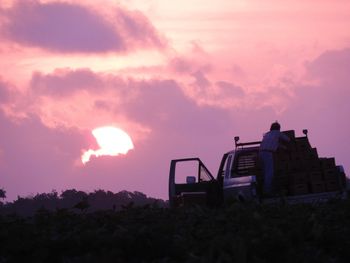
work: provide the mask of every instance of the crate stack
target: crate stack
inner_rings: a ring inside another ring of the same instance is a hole
[[[335,163],[335,158],[321,158],[318,156],[317,149],[311,147],[307,136],[301,137],[295,137],[295,132],[292,130],[283,132],[290,138],[290,143],[286,144],[285,143],[286,149],[279,149],[274,155],[274,167],[275,171],[274,175],[274,187],[277,192],[289,195],[298,195],[336,191],[341,190],[345,182],[345,175],[339,171]]]

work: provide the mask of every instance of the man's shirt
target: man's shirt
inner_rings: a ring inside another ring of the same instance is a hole
[[[273,130],[264,134],[263,139],[260,145],[260,150],[265,151],[276,151],[279,145],[279,141],[282,140],[286,141],[290,141],[290,139],[288,136],[281,132],[277,130]]]

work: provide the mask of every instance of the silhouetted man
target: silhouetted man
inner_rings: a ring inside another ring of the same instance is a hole
[[[263,188],[264,194],[271,195],[272,193],[272,183],[274,172],[273,153],[279,148],[280,144],[279,145],[280,140],[288,142],[291,141],[289,137],[281,132],[280,131],[280,125],[277,121],[271,124],[270,131],[264,134],[263,139],[260,145],[259,157],[262,163],[263,168],[264,180]]]

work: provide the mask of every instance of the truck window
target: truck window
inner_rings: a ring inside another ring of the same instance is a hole
[[[226,162],[224,168],[225,170],[223,171],[223,175],[226,179],[227,178],[230,176],[231,163],[232,159],[232,155],[230,154],[226,160]]]
[[[199,165],[198,161],[190,161],[186,162],[183,162],[177,163],[176,168],[176,172],[175,183],[178,184],[186,184],[186,180],[187,176],[195,176],[197,179],[198,181],[198,165]]]
[[[212,178],[207,170],[204,166],[200,165],[200,171],[199,180],[200,182],[207,181],[211,181],[212,179]]]
[[[250,151],[243,151],[236,153],[235,157],[234,164],[231,175],[231,177],[236,177],[248,175],[251,175],[252,171],[252,170],[257,168],[258,160],[258,152],[257,150],[254,150]]]
[[[176,169],[175,184],[186,184],[187,182],[187,177],[190,176],[195,177],[196,179],[195,183],[211,181],[214,180],[214,179],[203,163],[199,160],[195,159],[197,160],[192,160],[177,162],[176,165]]]

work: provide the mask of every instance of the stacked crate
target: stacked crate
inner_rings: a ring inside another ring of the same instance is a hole
[[[286,149],[279,149],[274,156],[274,166],[275,170],[274,177],[274,187],[277,192],[279,192],[290,195],[299,195],[313,193],[317,193],[341,190],[345,180],[345,176],[338,171],[334,158],[319,158],[316,148],[312,148],[307,137],[295,137],[295,132],[292,130],[283,132],[290,138],[290,143],[286,144],[285,143]]]
[[[340,173],[340,172],[335,163],[335,159],[333,158],[320,158],[320,163],[323,174],[323,177],[326,191],[336,191],[341,189],[345,184],[345,174]]]

